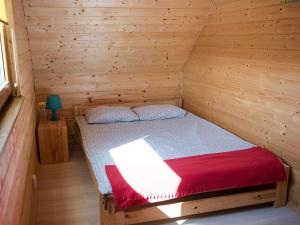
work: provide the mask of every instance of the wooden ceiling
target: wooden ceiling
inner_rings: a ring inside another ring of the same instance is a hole
[[[183,96],[185,108],[257,145],[263,146],[277,154],[292,167],[291,180],[289,190],[289,204],[299,210],[300,204],[300,88],[300,2],[273,0],[218,0],[210,14],[205,27],[189,61],[183,71]]]
[[[47,94],[58,94],[62,97],[65,116],[72,121],[72,105],[80,103],[85,103],[89,101],[112,102],[175,98],[181,96],[181,71],[190,54],[203,27],[214,0],[76,0],[23,0],[27,23],[35,78],[37,99],[42,102]]]

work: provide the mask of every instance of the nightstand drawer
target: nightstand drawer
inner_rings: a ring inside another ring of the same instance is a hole
[[[38,131],[39,143],[40,159],[42,164],[54,163],[59,162],[65,162],[69,160],[68,142],[67,131],[67,127],[64,119],[57,121],[40,120]]]

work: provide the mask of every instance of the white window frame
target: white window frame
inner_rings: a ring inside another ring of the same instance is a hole
[[[5,76],[5,81],[1,84],[0,85],[0,111],[10,96],[12,92],[11,80],[10,79],[9,58],[10,60],[8,53],[8,39],[6,34],[7,24],[1,21],[0,22],[0,35],[2,52],[3,64]],[[1,51],[0,53],[1,55]]]

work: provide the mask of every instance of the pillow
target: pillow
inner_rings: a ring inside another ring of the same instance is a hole
[[[186,111],[176,106],[172,105],[163,104],[161,105],[152,105],[144,106],[133,108],[133,111],[138,115],[140,120],[155,120],[162,119],[177,118],[181,118],[185,116],[186,112]]]
[[[138,116],[128,107],[118,106],[97,106],[99,107],[91,108],[86,110],[86,115],[85,115],[87,122],[91,124],[96,123],[102,123],[123,122],[127,122],[139,120]]]

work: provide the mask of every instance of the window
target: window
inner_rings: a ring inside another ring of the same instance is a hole
[[[5,23],[1,22],[0,23],[0,109],[1,109],[7,100],[11,93],[11,87],[9,79],[9,73],[8,60],[9,58],[7,52],[7,48],[8,44],[6,38],[6,27]]]
[[[19,94],[17,86],[17,77],[15,72],[16,68],[16,51],[14,51],[16,42],[15,40],[13,27],[9,25],[9,21],[13,21],[13,18],[7,13],[11,7],[12,1],[0,0],[0,157],[3,149],[5,148],[7,140],[9,137],[13,128],[15,122],[19,113],[24,99],[21,97],[16,97],[20,95]],[[8,8],[4,3],[9,2]],[[14,95],[14,98],[9,96]]]

